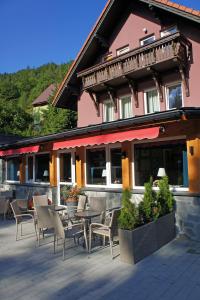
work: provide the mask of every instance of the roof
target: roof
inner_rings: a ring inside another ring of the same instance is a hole
[[[6,144],[13,143],[18,141],[24,139],[23,137],[17,135],[5,134],[0,134],[0,146],[2,146]]]
[[[80,69],[79,67],[83,60],[87,51],[87,54],[99,31],[103,29],[102,28],[104,23],[109,22],[111,23],[111,18],[107,15],[112,12],[117,5],[128,4],[130,0],[119,1],[117,0],[108,0],[108,1],[98,20],[97,21],[76,58],[60,86],[54,98],[53,104],[57,106],[64,107],[66,106],[61,103],[61,98],[65,99],[70,98],[68,92],[70,89],[70,85],[74,86],[74,82],[71,84],[72,78],[75,78],[77,81],[76,74]],[[166,0],[134,0],[134,2],[140,2],[157,7],[163,10],[168,11],[174,14],[178,15],[191,21],[196,22],[200,24],[200,11]],[[75,98],[71,97],[71,101]]]
[[[139,127],[149,126],[154,125],[158,123],[163,122],[163,126],[167,121],[181,120],[190,119],[200,119],[200,107],[196,108],[192,107],[188,107],[186,108],[176,109],[168,111],[164,111],[145,115],[138,116],[126,119],[118,120],[110,122],[94,125],[92,125],[80,128],[76,128],[59,133],[38,137],[26,138],[22,140],[19,140],[13,143],[11,142],[4,145],[0,145],[0,150],[3,150],[17,148],[51,142],[70,139],[76,137],[89,136],[97,133],[100,134],[110,131],[119,131],[125,129],[129,129]]]
[[[33,106],[37,106],[44,105],[48,104],[49,97],[52,96],[52,95],[56,88],[56,85],[54,84],[52,84],[46,88],[32,103]]]

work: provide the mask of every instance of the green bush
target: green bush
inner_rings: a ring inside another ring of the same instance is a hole
[[[131,193],[130,190],[126,189],[122,192],[122,207],[121,212],[119,218],[119,226],[121,229],[128,230],[132,230],[136,227],[138,226],[139,220],[139,213],[138,209],[135,204],[130,201],[131,197]]]
[[[157,201],[157,197],[156,193],[153,189],[153,181],[152,177],[151,177],[149,182],[145,183],[145,190],[143,198],[139,205],[139,216],[141,225],[152,221],[157,219],[159,216],[159,211]]]
[[[159,190],[157,194],[157,201],[159,206],[160,212],[160,216],[166,215],[167,214],[173,211],[174,207],[174,198],[169,188],[168,177],[166,176],[159,180],[158,183]]]

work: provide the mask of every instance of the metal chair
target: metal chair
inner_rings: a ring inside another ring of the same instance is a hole
[[[37,195],[33,196],[33,201],[34,207],[39,206],[47,206],[48,204],[48,198],[46,194],[44,195]]]
[[[38,246],[40,246],[40,237],[42,233],[42,235],[44,239],[44,234],[50,229],[54,229],[54,224],[53,224],[49,209],[52,206],[46,205],[48,206],[40,206],[36,205],[35,208],[37,218],[37,222],[36,226],[37,230],[37,236]]]
[[[2,215],[5,221],[6,217],[6,215],[8,211],[9,204],[9,200],[7,199],[5,198],[7,197],[0,197],[0,215]]]
[[[120,213],[120,209],[115,209],[111,211],[111,216],[108,226],[107,223],[108,220],[106,218],[104,224],[100,223],[92,223],[90,224],[89,237],[89,252],[91,252],[91,246],[92,236],[93,234],[102,236],[104,239],[104,246],[105,244],[105,238],[108,237],[109,239],[111,253],[112,259],[113,257],[113,243],[117,236],[118,238],[118,218]]]
[[[67,238],[74,238],[74,234],[73,232],[70,236],[70,231],[74,232],[73,231],[74,228],[78,228],[76,229],[79,230],[79,224],[72,225],[65,227],[63,227],[63,225],[58,213],[56,211],[49,209],[49,210],[51,216],[52,222],[54,226],[54,254],[56,250],[56,240],[60,239],[62,240],[63,252],[63,261],[65,258],[65,243]]]
[[[25,224],[29,223],[33,223],[36,235],[37,238],[36,223],[34,216],[31,214],[27,214],[29,213],[22,214],[18,206],[18,204],[16,200],[10,203],[14,216],[14,217],[16,221],[16,242],[18,239],[18,228],[20,223],[21,225],[21,237],[22,235],[22,225]]]

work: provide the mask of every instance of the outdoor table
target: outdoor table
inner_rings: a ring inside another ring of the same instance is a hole
[[[82,219],[83,225],[84,236],[87,252],[89,252],[88,246],[87,233],[87,224],[90,224],[91,223],[91,219],[94,217],[100,216],[101,214],[101,212],[97,211],[87,210],[83,210],[85,211],[80,211],[75,213],[75,216],[81,219]]]
[[[50,205],[50,209],[58,212],[61,211],[67,210],[66,209],[66,208],[62,206],[58,205]]]

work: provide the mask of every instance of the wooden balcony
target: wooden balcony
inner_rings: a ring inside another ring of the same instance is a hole
[[[185,66],[189,58],[189,54],[191,46],[190,42],[182,35],[178,32],[175,34],[159,39],[148,45],[140,47],[128,52],[125,54],[112,59],[104,63],[99,64],[78,73],[78,77],[82,78],[83,90],[87,90],[95,93],[104,90],[106,86],[114,87],[124,83],[128,80],[134,80],[151,75],[150,71],[163,72],[167,70],[180,65]]]

